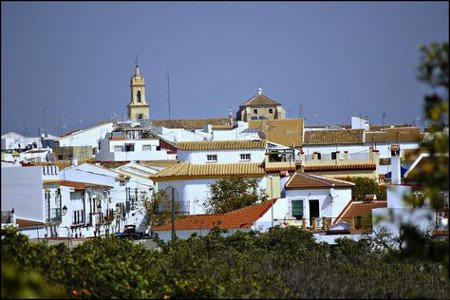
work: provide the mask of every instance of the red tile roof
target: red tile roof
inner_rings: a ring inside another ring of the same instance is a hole
[[[360,216],[371,215],[372,209],[377,208],[382,208],[387,207],[387,201],[374,201],[369,203],[360,201],[350,201],[347,205],[341,212],[332,224],[335,224],[342,220],[346,220]]]
[[[112,188],[112,186],[106,185],[95,184],[83,182],[79,182],[63,180],[47,180],[49,181],[44,181],[44,185],[53,184],[55,184],[74,188],[76,190],[84,190],[90,188],[98,189],[107,188]]]
[[[337,188],[342,187],[347,187],[349,188],[355,185],[353,183],[341,180],[326,177],[308,174],[302,173],[295,173],[288,181],[285,185],[286,189],[319,189],[335,187]]]
[[[16,220],[16,224],[18,224],[20,229],[21,228],[35,226],[45,226],[45,223],[42,222],[25,219],[21,219],[17,218]]]
[[[219,227],[225,229],[249,228],[270,209],[272,205],[272,201],[266,201],[259,204],[250,206],[226,213],[218,214],[195,215],[179,220],[175,222],[175,229],[179,230],[211,229],[215,227]],[[155,231],[171,231],[171,223],[166,224],[155,227]],[[274,198],[274,203],[277,201]]]
[[[355,164],[332,165],[312,165],[308,166],[306,165],[304,166],[304,170],[305,172],[318,171],[329,171],[350,170],[376,170],[376,164],[369,163],[365,163],[359,164],[355,163]]]

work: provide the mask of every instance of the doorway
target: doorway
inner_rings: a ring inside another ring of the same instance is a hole
[[[310,226],[313,226],[313,218],[319,218],[320,214],[319,207],[319,200],[309,200],[309,212]]]

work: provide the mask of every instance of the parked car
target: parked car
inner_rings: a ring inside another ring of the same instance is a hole
[[[140,232],[136,231],[136,225],[125,225],[125,227],[124,232],[120,233],[116,233],[116,237],[117,236],[120,238],[143,239],[146,238],[150,238],[149,234],[148,233]]]

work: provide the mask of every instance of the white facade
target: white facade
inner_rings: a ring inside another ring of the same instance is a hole
[[[212,140],[259,140],[260,138],[256,130],[249,130],[248,122],[238,121],[237,126],[232,129],[211,129],[212,136]]]
[[[351,129],[362,129],[369,130],[369,121],[365,119],[359,117],[353,116],[351,118]]]
[[[135,225],[138,231],[145,231],[145,211],[143,205],[143,198],[151,198],[155,187],[152,181],[141,175],[137,175],[130,172],[119,172],[115,170],[109,170],[99,166],[86,163],[79,166],[72,167],[61,172],[61,176],[64,180],[88,182],[99,184],[112,186],[108,196],[110,198],[109,207],[114,209],[118,203],[125,206],[125,218],[119,222],[120,232],[124,225]],[[129,177],[127,180],[120,177],[121,174]],[[128,169],[122,165],[121,170]]]
[[[162,181],[158,183],[158,190],[165,190],[171,187],[173,187],[175,191],[175,198],[186,212],[192,215],[198,214],[202,214],[206,213],[205,210],[204,205],[209,197],[210,193],[209,185],[217,181],[220,178],[204,179],[194,179],[175,180],[167,181]],[[257,179],[258,187],[260,189],[266,189],[266,180],[265,176]]]
[[[41,137],[25,137],[19,134],[12,132],[8,132],[10,133],[3,134],[1,138],[1,150],[16,149],[25,149],[27,145],[31,145],[35,144],[36,147],[40,147],[42,146],[41,141]]]
[[[94,148],[98,148],[100,139],[104,138],[106,134],[112,132],[114,128],[113,122],[97,125],[90,128],[80,130],[58,138],[59,144],[60,147],[81,146],[90,146]]]
[[[152,129],[156,134],[165,140],[175,143],[179,142],[211,140],[212,136],[210,133],[205,132],[202,130],[190,131],[183,128],[166,128],[162,126],[153,126]]]
[[[385,227],[394,237],[398,237],[400,234],[400,229],[401,225],[410,224],[417,227],[424,232],[430,233],[436,226],[436,216],[434,211],[431,207],[413,208],[409,204],[404,201],[404,197],[408,195],[412,195],[412,191],[410,186],[398,185],[391,185],[387,187],[387,208],[380,208],[372,209],[372,214],[373,232],[376,233],[380,232]]]
[[[43,169],[39,165],[34,167],[25,167],[1,168],[1,211],[10,211],[14,208],[17,217],[37,221],[42,221],[44,218],[43,197]]]
[[[165,149],[158,150],[160,143],[160,139],[119,139],[117,140],[106,137],[100,141],[100,149],[96,156],[96,160],[101,161],[134,161],[161,160],[176,160],[176,154],[170,153]]]
[[[235,163],[249,162],[258,163],[263,163],[265,156],[265,149],[233,149],[231,150],[219,150],[197,151],[192,151],[178,150],[178,159],[182,161],[188,161],[194,164],[216,163],[220,164]],[[208,160],[208,155],[216,155],[218,159],[214,161]],[[246,155],[249,154],[250,156]]]
[[[292,200],[303,200],[303,216],[308,222],[307,223],[308,227],[312,222],[310,214],[311,212],[310,201],[318,201],[319,207],[318,226],[321,226],[322,219],[323,217],[330,218],[333,222],[349,202],[351,201],[352,197],[351,188],[335,188],[333,192],[330,193],[330,189],[308,189],[302,190],[298,189],[294,190],[290,189],[286,189],[286,195],[288,206],[289,219],[296,219],[292,214]],[[301,220],[298,222],[293,222],[300,224]]]

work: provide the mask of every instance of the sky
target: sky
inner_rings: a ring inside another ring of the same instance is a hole
[[[109,121],[115,115],[121,118],[126,116],[126,106],[130,101],[129,81],[133,71],[136,54],[146,85],[146,98],[150,105],[150,119],[169,119],[167,73],[170,79],[171,119],[229,117],[230,106],[234,115],[240,105],[255,95],[260,84],[265,95],[280,102],[286,110],[288,117],[305,117],[305,125],[350,124],[351,116],[367,116],[371,124],[398,124],[423,122],[423,96],[431,89],[416,79],[420,55],[419,45],[448,41],[448,2],[148,2],[7,2],[1,1],[1,133],[12,131],[31,136],[38,136],[39,130],[55,135]]]

